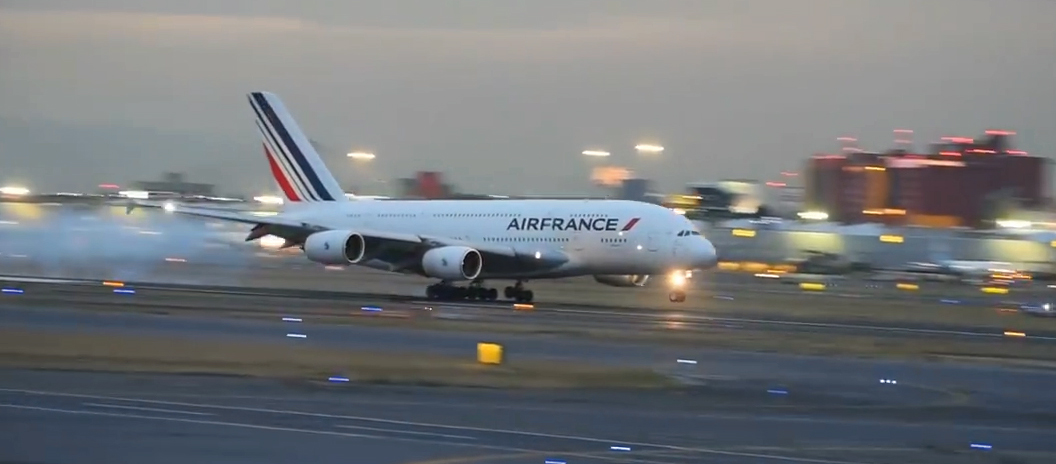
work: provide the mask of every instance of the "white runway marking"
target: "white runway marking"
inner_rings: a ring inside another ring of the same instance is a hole
[[[871,464],[866,462],[819,459],[756,453],[728,451],[713,448],[693,447],[595,438],[589,437],[505,429],[429,423],[370,417],[248,407],[115,397],[50,391],[0,388],[0,392],[20,393],[29,395],[86,398],[98,400],[121,401],[171,406],[288,415],[422,427],[553,439],[610,445],[616,442],[627,446],[660,449],[737,457],[748,457],[776,461],[819,464]],[[400,437],[346,434],[339,432],[253,425],[177,418],[115,414],[90,411],[54,409],[0,403],[0,407],[17,408],[80,414],[92,414],[160,420],[286,431],[389,440],[397,440],[457,446],[494,449],[508,451],[534,452],[539,450],[428,440]]]
[[[203,416],[216,416],[212,413],[196,412],[176,410],[153,408],[129,406],[125,405],[104,404],[100,403],[82,403],[83,406],[106,408],[122,409],[142,411],[181,414]]]
[[[447,438],[470,440],[477,440],[477,438],[468,436],[433,433],[394,429],[388,429],[360,426],[344,425],[337,425],[334,427],[358,430],[362,430],[380,432],[400,433],[405,434],[427,436],[431,436]]]

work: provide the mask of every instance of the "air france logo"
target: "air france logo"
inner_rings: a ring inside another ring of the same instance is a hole
[[[569,230],[584,231],[606,231],[611,232],[620,231],[624,232],[629,231],[639,222],[640,218],[632,218],[620,229],[619,224],[620,220],[616,218],[577,218],[530,217],[513,219],[508,223],[507,230],[536,231],[565,231]]]
[[[325,250],[329,250],[330,249],[330,245],[329,242],[324,242],[324,248]]]

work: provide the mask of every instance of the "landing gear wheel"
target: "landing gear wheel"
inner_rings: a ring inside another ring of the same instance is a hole
[[[467,300],[493,301],[497,300],[499,295],[497,290],[493,288],[486,288],[476,284],[466,287],[454,286],[443,283],[439,283],[427,286],[425,294],[427,299],[434,300],[448,301]],[[512,287],[507,287],[507,297],[512,298],[510,291],[513,290],[513,296],[520,294]]]
[[[534,295],[531,290],[523,290],[515,295],[515,301],[519,303],[530,303],[533,301]]]
[[[504,290],[504,297],[507,299],[514,299],[518,292],[517,291],[514,286],[507,286]]]
[[[669,293],[669,301],[679,303],[686,301],[686,293],[681,290],[674,290]]]

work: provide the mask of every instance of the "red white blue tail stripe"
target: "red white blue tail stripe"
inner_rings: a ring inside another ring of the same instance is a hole
[[[249,103],[254,112],[257,126],[263,140],[263,148],[268,159],[270,170],[288,202],[347,201],[345,195],[339,184],[326,167],[321,158],[277,95],[267,92],[253,92],[248,95]]]

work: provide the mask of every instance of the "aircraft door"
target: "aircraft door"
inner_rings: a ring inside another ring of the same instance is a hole
[[[648,251],[653,252],[658,251],[659,247],[659,242],[660,240],[658,234],[654,233],[649,233],[647,236],[647,240],[646,247]]]
[[[685,243],[685,238],[681,237],[675,237],[674,240],[672,250],[673,254],[673,258],[677,258],[684,255]]]

